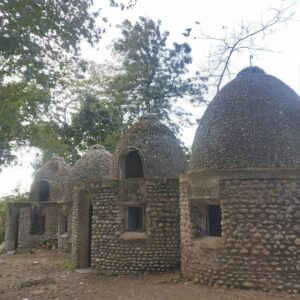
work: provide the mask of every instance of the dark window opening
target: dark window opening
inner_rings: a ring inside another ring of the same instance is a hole
[[[205,212],[205,206],[204,208],[201,206],[196,204],[192,204],[191,206],[190,204],[190,208],[191,228],[191,234],[192,238],[199,238],[206,235],[205,228],[205,214],[203,213],[203,209]]]
[[[43,202],[45,201],[49,201],[50,197],[50,192],[49,183],[46,181],[40,181],[38,184],[38,195],[39,201]]]
[[[210,236],[221,236],[221,209],[220,205],[210,205],[208,206],[207,207],[207,234]]]
[[[144,208],[142,207],[128,207],[127,210],[127,230],[132,231],[136,231],[143,230],[144,228]]]
[[[63,224],[62,233],[67,233],[68,229],[68,217],[67,216],[63,216],[63,220],[62,224],[63,222],[62,226]]]
[[[19,233],[19,214],[16,215],[16,220],[15,227],[16,225],[15,230],[15,249],[18,249],[18,245]]]
[[[92,255],[92,223],[93,209],[92,205],[89,205],[89,226],[88,231],[89,229],[88,236],[88,266],[91,267]]]
[[[93,211],[92,206],[90,203],[90,195],[86,190],[81,190],[79,194],[79,225],[79,241],[78,255],[79,253],[78,262],[78,268],[87,268],[91,266],[91,258],[92,244],[91,246],[92,238],[92,219]]]
[[[143,178],[144,176],[142,161],[140,156],[137,151],[133,151],[128,154],[127,155],[125,159],[125,178]]]
[[[33,213],[31,216],[31,234],[34,235],[41,235],[45,233],[45,215],[41,215],[38,213]]]

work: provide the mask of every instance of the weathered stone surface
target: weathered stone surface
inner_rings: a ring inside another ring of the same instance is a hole
[[[13,203],[9,204],[7,215],[7,220],[5,241],[7,250],[15,250],[16,244],[20,250],[26,249],[37,248],[42,246],[49,241],[57,241],[57,233],[58,225],[57,221],[58,209],[58,204],[54,202],[33,202],[31,203]],[[31,223],[31,214],[38,211],[38,213],[45,216],[45,232],[42,234],[35,235],[31,233],[32,224]],[[18,218],[18,225],[19,223],[18,231],[18,240],[16,243],[16,219]]]
[[[202,283],[211,285],[218,284],[223,286],[285,291],[289,293],[300,293],[299,287],[300,271],[300,235],[300,120],[300,99],[298,95],[278,79],[268,75],[255,66],[241,71],[237,77],[222,89],[208,107],[201,120],[194,139],[190,174],[181,176],[180,193],[181,241],[181,268],[183,276],[191,280],[197,278]],[[207,215],[207,205],[221,205],[222,221],[221,247],[215,249],[206,244],[208,230]]]
[[[117,145],[113,156],[110,177],[118,180],[120,176],[120,158],[130,150],[138,150],[141,155],[145,174],[145,177],[152,178],[177,178],[187,170],[187,159],[180,145],[180,141],[176,138],[169,128],[160,122],[154,114],[145,114],[132,126],[126,131],[124,133]]]
[[[161,272],[177,270],[180,266],[180,240],[178,179],[149,179],[126,180],[122,181],[114,180],[106,180],[92,187],[86,186],[92,196],[93,213],[92,224],[92,268],[105,273],[122,274],[145,272]],[[140,204],[144,206],[145,210],[145,219],[146,225],[144,231],[138,233],[126,232],[125,225],[125,208],[128,203]],[[79,213],[79,203],[76,199],[73,206],[74,212],[74,222],[73,227],[74,237],[78,235],[80,218]],[[73,240],[73,250],[72,257],[74,265],[77,266],[80,260],[79,247],[81,241],[77,238]],[[136,192],[132,194],[133,186]]]
[[[187,169],[186,159],[179,142],[168,128],[150,114],[145,115],[124,133],[113,156],[100,145],[94,145],[75,165],[72,172],[62,159],[56,158],[46,164],[38,172],[33,182],[30,199],[35,202],[13,204],[9,205],[6,232],[6,246],[8,250],[40,247],[45,243],[70,253],[75,267],[91,267],[101,272],[118,274],[173,271],[181,267],[182,275],[195,283],[252,289],[284,291],[291,293],[300,293],[300,134],[300,101],[298,96],[280,81],[257,68],[246,68],[218,94],[205,113],[197,131],[193,147],[192,172],[182,176],[179,189],[178,176]],[[125,178],[122,166],[125,156],[134,150],[140,155],[143,170],[141,178]],[[128,206],[143,207],[144,227],[138,232],[128,232],[126,225],[126,210]],[[210,226],[208,205],[221,207],[222,236],[208,236]],[[36,212],[45,218],[45,230],[40,234],[31,234],[31,218]],[[44,202],[39,202],[37,188],[40,181],[47,181],[51,189]]]
[[[192,172],[197,172],[206,169],[230,169],[234,168],[300,166],[300,99],[297,94],[280,80],[267,74],[262,70],[256,67],[251,67],[243,70],[217,94],[206,110],[199,124],[193,144],[191,166]]]
[[[76,162],[72,168],[70,182],[93,182],[101,180],[109,173],[111,162],[112,154],[104,148],[106,147],[99,144],[97,144],[90,147],[89,151],[88,151],[79,159]]]
[[[42,181],[48,182],[50,190],[50,197],[48,201],[52,201],[56,202],[65,200],[66,193],[66,189],[71,172],[71,168],[62,158],[58,157],[54,157],[54,158],[47,162],[39,169],[35,175],[30,191],[29,197],[29,201],[39,201],[38,185]]]
[[[201,283],[211,284],[223,281],[225,286],[273,290],[284,290],[291,293],[299,293],[298,285],[300,276],[300,270],[297,266],[300,261],[299,233],[293,225],[300,223],[300,218],[296,216],[296,212],[300,210],[300,203],[295,200],[300,198],[300,179],[272,179],[240,180],[220,179],[220,194],[222,214],[222,247],[216,249],[206,246],[203,239],[195,238],[191,221],[191,211],[188,206],[195,202],[190,200],[188,182],[181,183],[180,190],[182,268],[182,274],[189,279],[199,278]],[[278,215],[287,213],[292,208],[291,217],[278,220],[274,223],[269,221],[273,220]],[[286,207],[282,199],[291,199],[291,205]],[[256,217],[250,213],[254,206],[257,211]],[[263,220],[259,217],[264,211],[268,211]],[[247,204],[242,203],[239,199],[247,199]]]

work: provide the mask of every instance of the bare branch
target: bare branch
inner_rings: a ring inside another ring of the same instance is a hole
[[[238,25],[229,30],[225,26],[222,28],[227,30],[222,37],[217,37],[204,33],[200,28],[200,32],[197,38],[199,39],[212,41],[213,45],[208,57],[208,61],[207,74],[213,82],[215,88],[218,93],[223,83],[225,77],[231,75],[230,66],[234,55],[238,53],[249,53],[249,57],[253,57],[256,53],[263,52],[277,52],[267,47],[259,45],[261,39],[280,30],[280,25],[285,24],[293,19],[295,13],[294,9],[295,3],[286,4],[285,2],[277,8],[272,8],[267,11],[272,14],[266,19],[262,19],[258,22],[249,23],[242,19]]]

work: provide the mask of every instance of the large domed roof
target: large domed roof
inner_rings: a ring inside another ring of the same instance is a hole
[[[120,158],[122,154],[132,150],[136,150],[141,154],[144,165],[144,177],[177,177],[186,170],[187,164],[186,157],[181,147],[178,139],[174,135],[169,128],[160,122],[154,114],[145,114],[132,126],[124,133],[119,142],[114,153],[112,163],[111,176],[114,178],[118,178],[120,174]]]
[[[207,169],[257,168],[262,167],[300,167],[300,98],[294,91],[277,78],[266,74],[263,70],[256,67],[250,67],[241,71],[234,80],[229,83],[218,93],[205,112],[200,122],[196,132],[192,150],[191,173]]]
[[[82,181],[83,182],[91,182],[101,180],[108,174],[111,162],[112,154],[108,151],[101,145],[98,144],[91,146],[87,153],[77,160],[75,164],[72,169],[72,182]]]

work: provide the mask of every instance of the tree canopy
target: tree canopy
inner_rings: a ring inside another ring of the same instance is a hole
[[[51,1],[41,0],[2,0],[0,4],[0,115],[0,166],[13,160],[12,150],[22,143],[30,141],[32,145],[49,147],[49,141],[56,142],[53,146],[65,152],[65,148],[59,138],[55,138],[57,123],[50,118],[49,113],[55,105],[53,90],[60,86],[66,70],[76,63],[78,70],[81,66],[80,59],[80,42],[85,39],[91,46],[99,41],[105,29],[96,24],[99,11],[93,11],[93,0],[55,0]],[[123,9],[131,7],[136,3],[132,0],[125,1],[119,0],[106,0],[113,6]],[[102,21],[107,22],[106,18],[102,16]]]
[[[54,122],[52,128],[66,145],[72,160],[76,158],[78,154],[87,149],[93,144],[100,143],[112,151],[122,131],[145,112],[155,113],[161,120],[169,125],[176,132],[181,124],[189,121],[189,116],[177,103],[178,99],[185,99],[182,101],[194,101],[198,103],[203,101],[202,95],[205,90],[205,78],[201,77],[199,73],[189,77],[188,66],[192,62],[190,46],[186,43],[180,44],[175,42],[171,47],[167,46],[169,33],[161,30],[161,23],[142,17],[133,25],[127,19],[119,27],[122,33],[122,37],[112,42],[113,60],[101,65],[90,62],[85,64],[85,74],[77,74],[74,80],[67,75],[63,78],[65,82],[56,92],[55,108],[51,110],[50,117]],[[68,121],[67,115],[71,116]]]
[[[54,75],[58,76],[58,71],[66,61],[66,54],[78,54],[80,47],[80,39],[85,39],[91,44],[98,42],[101,35],[101,30],[96,25],[95,18],[99,12],[89,12],[94,0],[56,0],[52,1],[38,0],[3,0],[0,4],[0,84],[5,77],[10,77],[17,76],[27,81],[34,80],[40,84],[49,85],[49,78],[53,79]]]
[[[67,130],[67,136],[68,134],[67,142],[70,146],[72,148],[82,151],[88,149],[91,145],[99,143],[105,146],[108,150],[113,151],[118,138],[119,138],[122,128],[122,117],[119,113],[119,108],[111,105],[106,101],[101,101],[93,95],[88,94],[82,99],[80,108],[77,113],[73,114],[71,123]]]
[[[178,100],[184,97],[191,101],[198,103],[204,101],[202,96],[205,89],[205,78],[198,73],[193,76],[188,75],[188,66],[192,63],[191,48],[187,43],[178,43],[174,42],[172,47],[168,47],[169,32],[161,30],[161,22],[156,22],[150,19],[141,16],[134,25],[127,19],[119,26],[123,35],[113,43],[113,51],[116,61],[119,62],[116,73],[108,78],[106,93],[109,98],[122,108],[125,120],[125,123],[129,124],[144,112],[149,112],[154,113],[176,130],[177,126],[174,118],[179,117],[187,120],[187,114],[179,107],[175,105]]]

